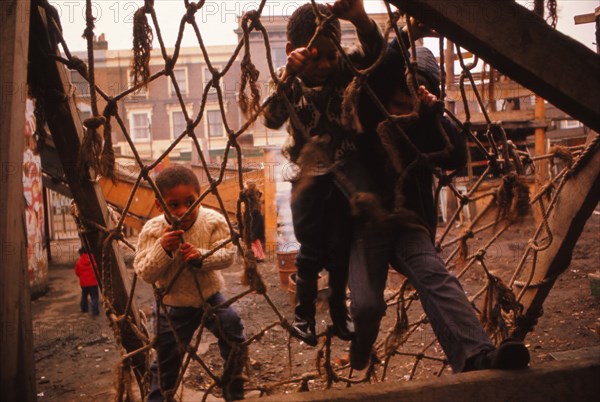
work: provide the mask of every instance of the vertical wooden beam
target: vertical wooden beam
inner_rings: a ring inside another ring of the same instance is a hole
[[[445,36],[476,54],[500,71],[525,87],[538,94],[573,117],[600,133],[600,88],[600,56],[578,42],[548,26],[543,20],[522,6],[512,1],[482,0],[388,0],[392,3]]]
[[[112,225],[106,202],[99,183],[89,179],[89,173],[78,170],[78,157],[81,140],[83,136],[83,129],[73,97],[67,92],[70,87],[68,73],[63,64],[54,60],[51,56],[57,53],[50,34],[44,10],[34,6],[31,13],[31,35],[29,59],[31,86],[39,100],[43,101],[46,118],[68,185],[81,217],[87,221],[111,229]],[[110,300],[117,316],[123,316],[126,312],[131,286],[129,275],[117,244],[113,241],[108,249],[109,264],[102,266],[103,274],[111,278],[111,288],[108,294],[106,288],[102,288],[103,296]],[[120,343],[127,352],[132,352],[144,346],[143,342],[137,337],[126,320],[121,320],[117,323],[112,323],[118,327]],[[89,224],[87,230],[83,235],[84,240],[91,246],[96,261],[103,261],[102,254],[106,234]],[[141,388],[145,369],[145,356],[138,353],[128,361]],[[135,298],[130,305],[129,318],[137,327],[141,329],[140,318]]]
[[[0,279],[0,386],[3,401],[31,401],[36,399],[29,283],[26,275],[27,267],[22,174],[27,76],[26,72],[29,35],[29,3],[21,0],[1,0],[0,5],[0,36],[3,42],[0,48],[0,91],[2,106],[0,110],[0,177],[2,190],[0,192]]]

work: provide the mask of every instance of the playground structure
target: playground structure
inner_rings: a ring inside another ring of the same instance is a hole
[[[442,34],[483,57],[497,68],[525,86],[538,93],[597,131],[600,113],[595,96],[590,96],[589,88],[598,88],[598,56],[549,28],[540,20],[533,18],[529,12],[511,3],[497,3],[489,1],[465,2],[476,12],[494,13],[500,17],[508,14],[507,25],[514,21],[516,26],[497,28],[466,19],[462,20],[455,1],[450,5],[444,2],[423,0],[419,1],[390,1],[405,11],[437,29]],[[67,78],[61,64],[47,55],[55,53],[47,27],[53,23],[41,8],[33,7],[31,36],[37,46],[30,48],[30,58],[41,71],[46,71],[47,88],[53,88],[44,94],[48,123],[67,184],[78,207],[80,220],[96,230],[86,230],[84,236],[96,255],[98,261],[103,261],[103,274],[111,277],[110,298],[113,314],[110,318],[120,334],[120,341],[125,350],[124,361],[142,383],[144,371],[140,352],[148,349],[135,329],[141,327],[136,307],[129,294],[136,283],[129,284],[117,249],[111,242],[119,237],[109,222],[104,196],[98,183],[82,178],[78,165],[79,145],[84,137],[72,100],[62,92]],[[538,266],[535,270],[531,267],[527,281],[518,282],[512,277],[525,311],[513,334],[523,339],[541,313],[541,306],[558,274],[567,267],[573,247],[584,224],[598,201],[600,154],[595,136],[579,159],[557,179],[554,191],[548,186],[538,199],[551,194],[550,200],[543,210],[543,221],[531,244],[531,252],[535,253]],[[544,48],[544,43],[553,43],[561,60],[580,60],[584,62],[570,66],[569,74],[552,69],[557,65],[552,63],[540,65],[539,58],[521,50],[518,37],[509,37],[522,32],[516,24],[527,24],[529,46],[537,51]],[[223,175],[223,170],[215,178],[209,172],[208,188],[201,202],[208,202],[208,196],[214,196],[220,210],[229,211],[220,194]],[[143,166],[130,189],[140,195],[142,179],[148,180],[148,173],[157,163]],[[27,339],[19,339],[16,344],[24,346],[2,355],[17,360],[15,353],[21,351],[27,354]],[[26,309],[10,313],[19,315],[17,320],[26,331]],[[12,37],[17,38],[24,33],[16,27],[21,21],[14,20]],[[5,294],[20,301],[20,306],[27,304],[23,294]],[[236,181],[235,191],[242,191],[243,179],[240,173]],[[133,212],[132,198],[127,198],[122,208]],[[29,372],[26,364],[13,374],[22,373],[21,378],[26,378]],[[582,76],[589,79],[589,85],[582,85],[574,80]],[[564,194],[582,194],[580,198],[560,196]],[[2,225],[3,235],[8,234],[9,226]],[[26,388],[14,392],[27,396]],[[139,205],[149,217],[148,206]],[[17,101],[13,99],[10,106],[18,109]],[[258,282],[252,290],[261,290]],[[235,146],[235,137],[231,136],[232,146]],[[90,60],[90,73],[94,63]],[[15,119],[8,119],[13,125]],[[14,262],[18,265],[18,255]],[[90,79],[93,88],[93,75]]]

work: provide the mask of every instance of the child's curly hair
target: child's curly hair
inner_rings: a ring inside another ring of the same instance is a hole
[[[180,165],[173,165],[166,168],[157,175],[155,182],[160,192],[164,194],[164,192],[172,189],[180,185],[191,185],[197,193],[200,194],[200,186],[199,181],[195,173],[190,168]]]
[[[317,18],[315,14],[311,3],[306,3],[294,11],[290,17],[287,24],[287,39],[295,49],[307,45],[315,33],[317,26]],[[341,42],[341,29],[339,20],[335,18],[328,23],[323,29],[323,33],[339,43]],[[317,4],[317,8],[322,15],[330,16],[331,12],[327,6],[322,4]]]

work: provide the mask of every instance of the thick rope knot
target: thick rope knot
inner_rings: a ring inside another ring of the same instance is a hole
[[[523,307],[518,301],[513,291],[508,287],[504,283],[499,277],[487,272],[486,292],[480,318],[483,328],[497,341],[505,339],[509,333],[508,316],[512,311],[512,321],[517,322],[522,313]]]
[[[89,118],[88,118],[84,120],[83,125],[88,129],[96,129],[105,124],[106,120],[107,119],[103,116],[97,116]]]
[[[344,92],[342,104],[342,124],[347,130],[354,131],[361,133],[364,131],[359,118],[358,107],[360,96],[366,77],[362,75],[359,75],[354,77],[350,84],[346,88]]]
[[[113,148],[112,137],[111,117],[115,115],[117,111],[117,104],[115,100],[111,99],[106,106],[103,114],[105,119],[103,138],[104,142],[100,160],[100,171],[101,175],[110,179],[115,183],[115,174],[114,170],[115,162],[115,157]]]
[[[95,172],[100,172],[100,166],[99,161],[102,148],[102,139],[97,130],[107,120],[102,116],[96,116],[85,120],[83,124],[87,128],[85,132],[80,146],[77,165],[78,170],[82,178],[85,177],[88,168],[93,168]]]
[[[199,8],[200,8],[198,4],[194,3],[189,3],[186,8],[186,12],[185,21],[190,24],[192,24],[195,18],[195,15]]]
[[[521,178],[514,173],[511,173],[504,176],[502,183],[497,192],[497,198],[498,214],[497,219],[506,218],[512,222],[516,222],[520,220],[529,213],[530,207],[529,187],[523,182]]]
[[[250,10],[244,13],[243,19],[246,23],[247,25],[248,21],[252,22],[248,25],[250,32],[254,29],[258,30],[259,29],[263,28],[262,22],[261,22],[260,18],[260,14],[257,10],[253,9],[255,10]]]
[[[260,107],[260,99],[261,93],[257,82],[260,76],[260,72],[253,63],[251,58],[250,41],[250,33],[252,29],[256,27],[256,21],[259,21],[260,14],[254,9],[244,14],[242,25],[244,45],[244,55],[240,65],[241,71],[241,88],[238,97],[238,103],[243,113],[247,116],[253,113],[257,113]],[[247,94],[247,86],[250,91],[250,95]],[[249,21],[253,21],[251,25],[248,24]]]
[[[175,64],[175,62],[173,58],[171,57],[167,57],[165,64],[165,68],[164,69],[165,75],[169,76],[172,74]]]
[[[149,14],[151,14],[154,7],[154,0],[145,0],[144,2],[144,6],[141,7],[142,10],[143,8],[144,13]]]
[[[549,152],[554,155],[553,156],[553,157],[559,160],[564,162],[570,167],[572,166],[574,159],[573,155],[569,148],[568,147],[560,146],[555,146],[551,148]]]
[[[133,85],[136,86],[141,83],[146,84],[150,75],[149,63],[150,59],[150,55],[152,48],[153,32],[148,22],[146,13],[152,10],[152,6],[153,2],[147,1],[145,5],[137,10],[134,15],[133,40],[133,53],[132,70],[131,75],[133,79]]]
[[[260,294],[266,294],[267,288],[257,268],[256,257],[251,249],[246,249],[244,255],[244,270],[242,275],[241,282],[243,285],[247,286],[252,290]]]
[[[87,66],[85,62],[79,58],[75,56],[72,56],[72,57],[67,64],[67,66],[70,70],[74,70],[78,72],[83,78],[87,79],[88,75],[88,70]]]

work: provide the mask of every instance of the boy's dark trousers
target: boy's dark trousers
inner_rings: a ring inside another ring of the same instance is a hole
[[[214,316],[205,321],[205,327],[218,338],[218,344],[221,356],[224,361],[224,367],[230,359],[231,370],[225,369],[228,375],[223,374],[223,393],[226,400],[238,400],[243,399],[243,387],[242,370],[245,363],[244,358],[246,354],[242,346],[235,345],[245,341],[243,324],[237,312],[231,307],[214,310]],[[163,309],[158,316],[158,335],[156,347],[158,355],[158,361],[154,361],[151,366],[152,380],[148,401],[153,402],[171,400],[185,352],[180,350]],[[182,347],[188,347],[194,333],[200,325],[204,312],[204,308],[165,306]],[[221,293],[217,292],[205,301],[213,306],[223,303],[226,299]],[[161,387],[158,382],[158,371],[160,371],[161,384],[165,397],[161,393]]]
[[[81,312],[88,313],[88,295],[90,296],[91,302],[91,308],[93,316],[99,316],[99,293],[98,286],[93,286],[81,287],[81,291],[80,308]]]
[[[315,319],[315,304],[317,296],[317,283],[319,271],[324,268],[328,270],[330,293],[329,301],[331,318],[335,323],[344,323],[348,315],[345,303],[349,257],[352,229],[349,202],[336,183],[332,174],[310,177],[308,183],[293,182],[291,209],[295,235],[300,244],[300,248],[296,258],[297,272],[295,317],[306,321],[314,327]]]
[[[351,310],[355,325],[355,336],[351,350],[351,359],[354,352],[358,358],[368,358],[379,331],[380,323],[387,306],[384,299],[384,294],[389,264],[406,277],[415,288],[437,338],[445,353],[454,372],[462,371],[468,358],[486,350],[493,350],[494,347],[479,321],[457,278],[449,272],[435,248],[427,231],[413,228],[399,228],[393,233],[358,233],[355,239],[350,266]]]

